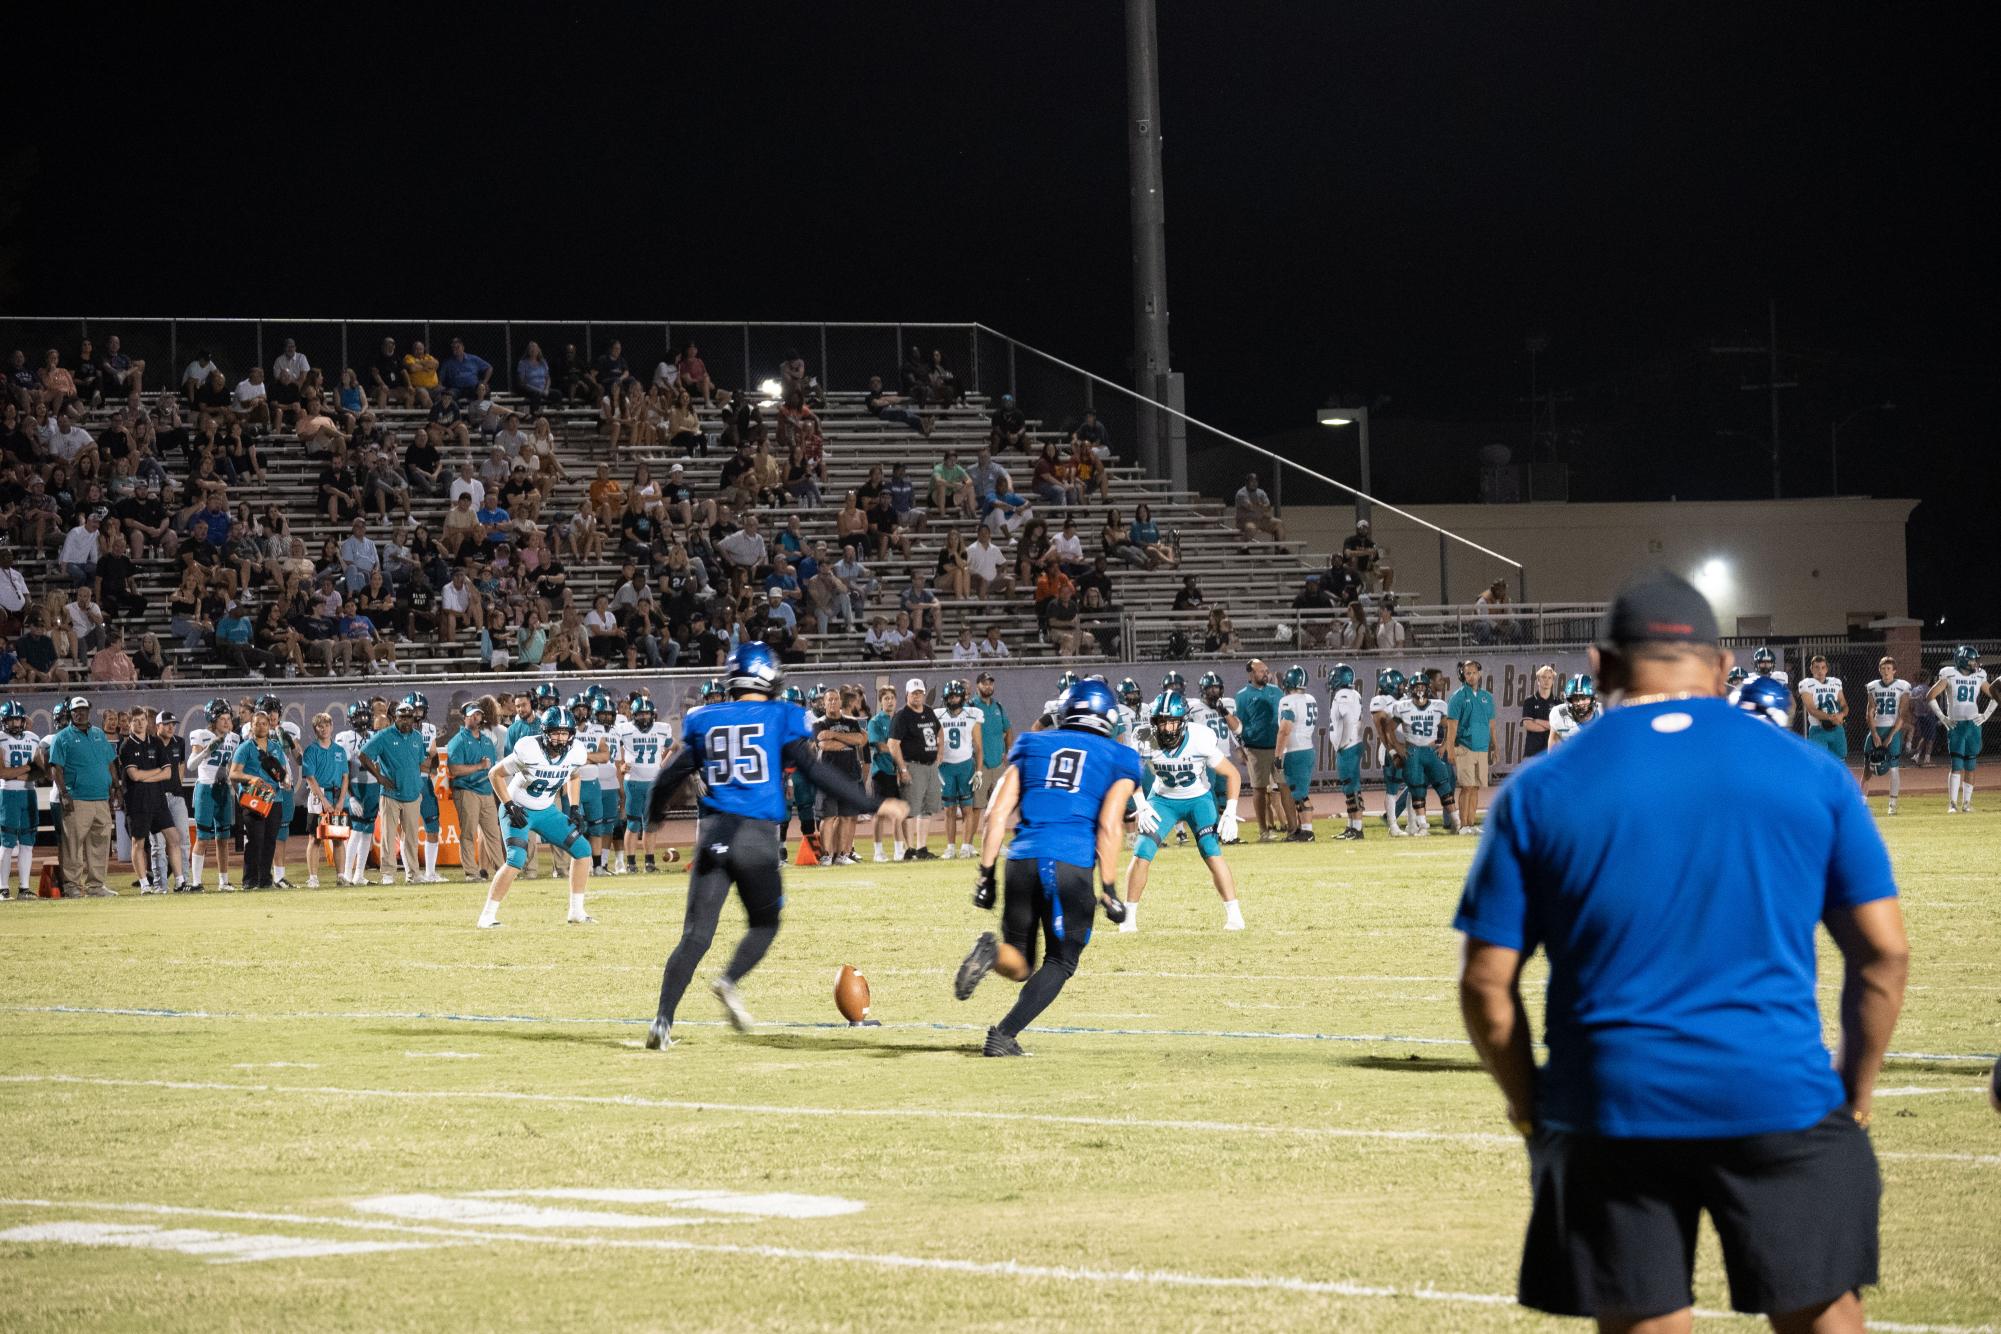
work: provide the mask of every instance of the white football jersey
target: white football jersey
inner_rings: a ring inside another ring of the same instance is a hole
[[[1294,724],[1287,735],[1283,753],[1313,750],[1316,744],[1315,733],[1319,719],[1319,704],[1313,697],[1303,690],[1282,695],[1277,716],[1282,720],[1289,720]]]
[[[296,788],[303,780],[302,761],[305,749],[302,730],[297,723],[287,720],[278,724],[289,741],[284,753],[290,785]]]
[[[188,763],[196,770],[196,782],[202,784],[213,784],[219,781],[243,739],[234,731],[218,733],[203,725],[188,734]]]
[[[1140,744],[1139,732],[1142,724],[1138,711],[1121,703],[1115,705],[1114,738],[1130,748],[1138,749]]]
[[[1362,700],[1359,692],[1350,686],[1333,691],[1329,702],[1327,732],[1330,745],[1337,751],[1360,745],[1363,737]]]
[[[379,786],[379,781],[358,762],[361,751],[373,734],[372,730],[365,732],[350,728],[339,733],[333,743],[345,753],[349,761],[349,781],[351,790],[372,786]]]
[[[1216,762],[1225,758],[1219,749],[1213,733],[1202,727],[1184,725],[1181,743],[1170,749],[1163,749],[1157,744],[1151,745],[1143,754],[1154,775],[1150,790],[1152,796],[1169,799],[1190,798],[1209,793],[1211,786],[1211,773]]]
[[[558,756],[550,756],[540,735],[523,736],[502,763],[509,777],[509,793],[511,800],[528,810],[546,809],[556,804],[559,794],[564,791],[571,777],[588,768],[588,750],[581,736],[574,737],[567,751]]]
[[[939,763],[944,764],[969,763],[975,758],[974,735],[984,716],[977,708],[965,707],[956,712],[946,709],[938,710],[941,733],[939,748]]]
[[[1977,668],[1969,673],[1960,672],[1956,667],[1947,666],[1940,669],[1937,677],[1947,688],[1942,692],[1948,719],[1953,722],[1976,721],[1982,711],[1981,694],[1988,681],[1986,669]]]
[[[1234,701],[1225,694],[1213,707],[1205,698],[1197,697],[1189,701],[1188,725],[1206,727],[1216,742],[1220,754],[1227,758],[1233,753],[1237,745],[1237,738],[1227,722],[1236,712]]]
[[[1825,714],[1833,715],[1839,712],[1843,689],[1841,679],[1830,675],[1823,681],[1810,676],[1802,680],[1797,692],[1802,699],[1811,699],[1815,707]],[[1811,727],[1830,726],[1806,714],[1806,726]]]
[[[656,720],[651,727],[643,730],[631,724],[617,735],[620,757],[629,780],[649,783],[658,777],[672,743],[672,732],[667,722]]]
[[[1896,725],[1901,714],[1903,701],[1910,696],[1911,685],[1899,677],[1887,683],[1877,679],[1867,685],[1870,726],[1878,730],[1886,730]]]
[[[610,752],[613,745],[609,729],[594,720],[583,724],[577,729],[574,740],[582,744],[588,753]],[[615,768],[609,759],[603,762],[588,762],[582,766],[582,776],[585,782],[608,786],[615,781]]]
[[[0,732],[0,765],[10,768],[26,767],[34,761],[43,742],[43,738],[31,730],[26,730],[18,737]],[[33,779],[25,778],[0,780],[0,790],[11,791],[27,791],[34,787]]]
[[[1768,673],[1754,673],[1754,675],[1764,675],[1782,684],[1790,685],[1789,673],[1782,669],[1775,669]]]
[[[1599,712],[1595,704],[1589,714],[1582,718],[1574,717],[1570,705],[1566,702],[1556,706],[1549,715],[1550,739],[1552,745],[1569,738],[1580,728],[1597,717]]]
[[[1443,723],[1448,712],[1443,701],[1431,699],[1421,707],[1414,699],[1407,698],[1397,702],[1395,708],[1399,736],[1407,746],[1428,748],[1435,747],[1442,737]]]

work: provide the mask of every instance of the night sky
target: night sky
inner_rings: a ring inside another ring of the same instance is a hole
[[[1195,413],[1252,438],[1297,429],[1331,393],[1376,401],[1380,438],[1406,442],[1376,476],[1391,501],[1470,500],[1476,473],[1446,442],[1482,436],[1530,449],[1528,339],[1547,339],[1537,378],[1566,397],[1546,448],[1569,465],[1576,499],[1768,496],[1767,418],[1762,362],[1707,351],[1715,343],[1763,343],[1767,298],[1779,301],[1787,494],[1825,494],[1829,422],[1869,403],[1896,402],[1843,431],[1842,490],[1922,498],[1911,527],[1912,607],[1940,637],[2001,632],[2001,597],[1992,562],[1996,364],[1995,180],[1989,169],[1997,83],[1966,11],[1911,6],[1213,4],[1160,0],[1162,91],[1173,356]],[[0,149],[0,308],[10,312],[979,320],[1124,380],[1131,341],[1123,6],[1011,2],[1004,5],[623,6],[294,11],[221,6],[122,13],[115,28],[66,14],[62,52],[15,60],[5,92],[14,133]]]

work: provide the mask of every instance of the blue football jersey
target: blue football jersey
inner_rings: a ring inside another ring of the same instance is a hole
[[[783,751],[791,741],[811,738],[811,731],[804,708],[784,701],[735,701],[700,706],[689,712],[683,721],[684,743],[695,753],[708,793],[702,803],[703,807],[752,819],[783,821],[787,814]]]
[[[1143,775],[1138,751],[1110,738],[1081,730],[1061,728],[1022,734],[1015,742],[1007,758],[1019,773],[1019,819],[1007,856],[1014,860],[1048,859],[1084,867],[1095,866],[1098,813],[1108,790],[1121,778],[1139,785]]]

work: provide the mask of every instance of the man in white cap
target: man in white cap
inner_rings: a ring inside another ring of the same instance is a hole
[[[912,677],[905,684],[905,706],[893,716],[887,747],[895,763],[899,790],[909,810],[904,832],[905,860],[929,860],[935,857],[927,848],[927,818],[941,811],[941,787],[938,767],[940,728],[936,713],[928,706],[925,681]]]
[[[62,808],[60,865],[64,897],[109,897],[117,895],[106,883],[112,828],[110,797],[117,752],[102,730],[92,724],[90,700],[80,695],[69,700],[69,722],[48,742],[48,759],[52,770],[55,795]]]

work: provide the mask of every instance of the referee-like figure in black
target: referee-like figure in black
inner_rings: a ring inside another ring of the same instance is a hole
[[[1711,607],[1687,581],[1661,572],[1631,582],[1606,612],[1591,666],[1610,707],[1602,719],[1511,777],[1494,804],[1454,923],[1466,936],[1460,991],[1467,1028],[1529,1148],[1533,1204],[1518,1288],[1522,1304],[1555,1314],[1594,1317],[1602,1330],[1676,1334],[1691,1328],[1697,1221],[1707,1211],[1721,1239],[1732,1305],[1782,1331],[1862,1331],[1862,1288],[1877,1281],[1879,1176],[1868,1132],[1873,1089],[1902,1001],[1909,955],[1887,853],[1852,777],[1829,753],[1723,699],[1729,663]],[[1824,926],[1843,956],[1839,1045],[1826,1050],[1816,992],[1816,932]],[[1539,948],[1547,955],[1546,1064],[1537,1067],[1518,980],[1525,960]]]

